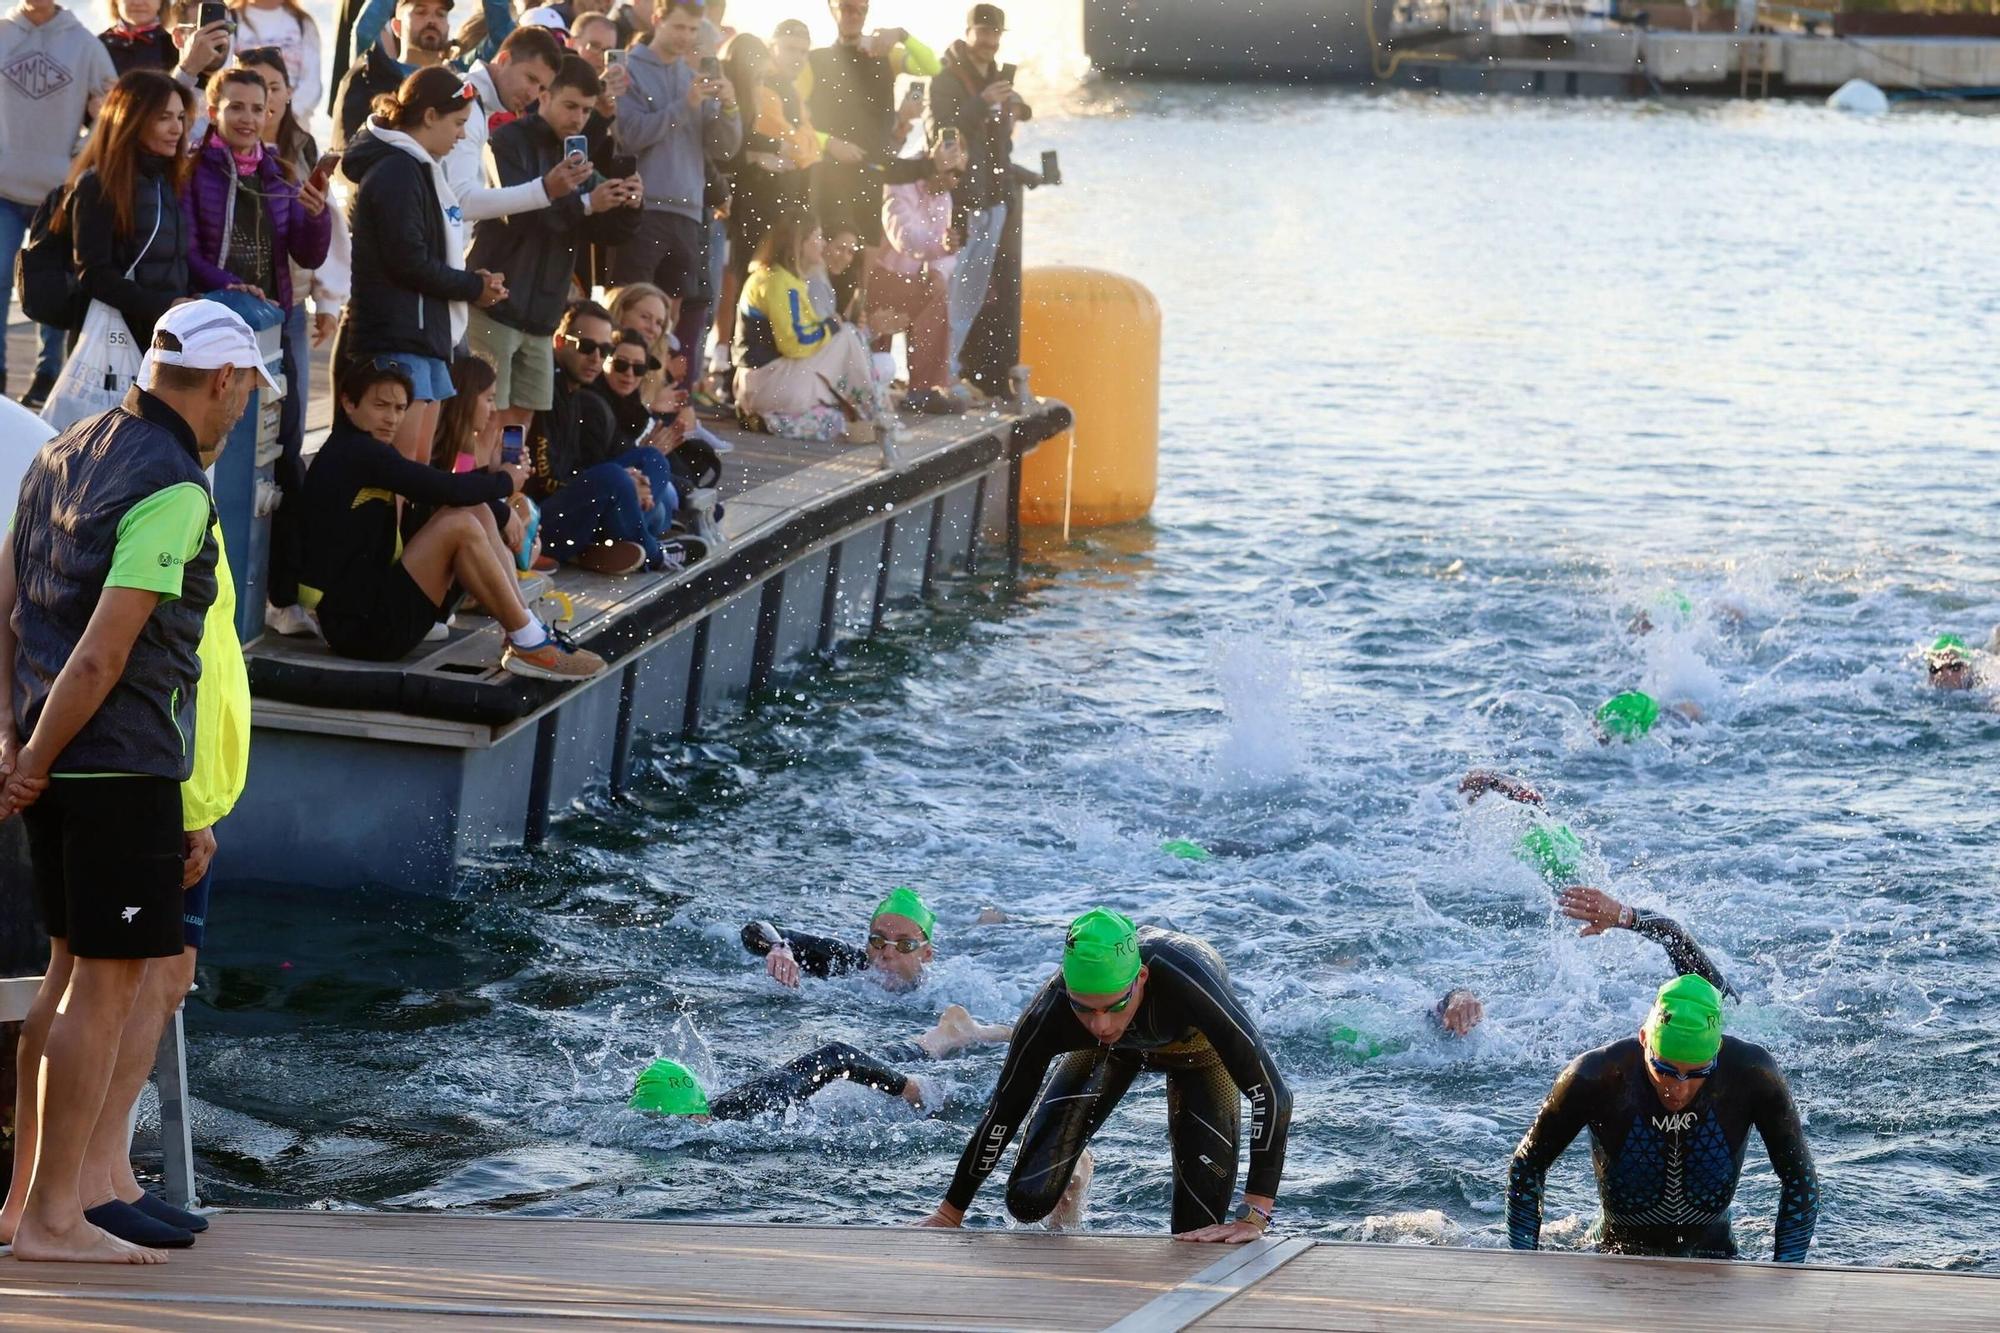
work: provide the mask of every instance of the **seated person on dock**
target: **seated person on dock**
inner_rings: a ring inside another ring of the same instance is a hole
[[[648,399],[644,386],[647,376],[660,368],[641,331],[627,328],[616,335],[614,348],[601,376],[588,387],[610,406],[623,448],[650,447],[666,455],[675,491],[684,504],[694,490],[715,487],[721,478],[721,462],[712,446],[695,433],[698,423],[684,392],[672,384],[660,385]]]
[[[527,490],[542,509],[542,545],[548,554],[593,573],[622,574],[675,567],[648,515],[658,507],[670,515],[678,505],[666,456],[659,450],[626,446],[606,400],[590,390],[616,346],[609,313],[594,301],[580,300],[568,305],[553,341],[557,376],[550,409],[536,415],[530,434],[531,477]]]
[[[301,574],[300,601],[315,613],[328,645],[341,656],[377,661],[399,661],[435,630],[468,591],[508,634],[500,665],[517,675],[552,681],[595,677],[606,665],[597,654],[567,644],[527,611],[522,602],[513,555],[506,549],[489,502],[505,500],[520,487],[522,468],[454,475],[404,457],[391,442],[412,398],[409,377],[395,365],[360,362],[349,368],[338,382],[336,419],[301,488],[304,562]],[[398,528],[402,500],[439,507],[405,542]]]
[[[1602,1214],[1593,1236],[1606,1252],[1684,1257],[1736,1258],[1729,1209],[1737,1186],[1750,1128],[1757,1128],[1780,1183],[1773,1256],[1778,1262],[1804,1262],[1814,1231],[1820,1194],[1814,1165],[1787,1081],[1764,1048],[1723,1035],[1722,992],[1699,976],[1683,975],[1664,985],[1638,1034],[1585,1053],[1566,1067],[1510,1162],[1507,1229],[1513,1249],[1538,1249],[1546,1172],[1580,1132],[1590,1130]]]
[[[1578,935],[1589,938],[1614,929],[1627,930],[1662,945],[1677,974],[1699,976],[1730,998],[1741,998],[1691,936],[1674,920],[1658,913],[1627,906],[1601,890],[1585,885],[1572,885],[1562,890],[1557,903],[1564,916],[1585,923]],[[1432,1015],[1444,1031],[1453,1036],[1465,1036],[1484,1019],[1484,1009],[1477,996],[1468,988],[1453,988],[1433,1007]]]
[[[776,927],[762,920],[746,924],[741,935],[745,948],[766,958],[766,973],[782,985],[797,988],[802,974],[822,978],[866,971],[889,990],[910,990],[920,982],[924,968],[933,958],[934,914],[913,889],[898,886],[878,904],[871,916],[865,950],[834,939]]]
[[[937,1025],[916,1038],[890,1045],[873,1058],[847,1042],[832,1042],[784,1065],[757,1076],[707,1101],[696,1083],[692,1089],[701,1109],[686,1094],[693,1079],[682,1066],[667,1060],[656,1061],[640,1077],[630,1104],[636,1109],[722,1120],[741,1120],[800,1104],[834,1081],[848,1080],[904,1100],[918,1112],[933,1113],[939,1108],[927,1104],[919,1080],[889,1066],[945,1058],[977,1043],[1002,1044],[1012,1037],[1010,1026],[980,1023],[961,1006],[950,1005],[941,1013]]]
[[[826,262],[826,248],[817,222],[788,217],[775,223],[760,243],[740,298],[734,354],[736,403],[739,416],[749,427],[792,438],[832,441],[849,437],[849,422],[887,421],[886,405],[874,377],[872,356],[857,331],[814,303],[805,276]]]
[[[1183,1240],[1240,1243],[1258,1239],[1269,1225],[1284,1162],[1292,1099],[1257,1028],[1234,993],[1224,963],[1208,943],[1159,929],[1138,930],[1128,918],[1100,907],[1077,918],[1068,929],[1060,968],[1031,999],[1019,1019],[995,1092],[965,1148],[945,1199],[921,1226],[956,1227],[1008,1143],[1027,1124],[1007,1192],[1007,1210],[1019,1220],[1040,1221],[1059,1204],[1084,1148],[1143,1070],[1161,1071],[1167,1079],[1167,1129],[1172,1157],[1172,1228]],[[1249,1169],[1240,1215],[1226,1222],[1235,1189],[1240,1133],[1239,1091],[1251,1106]]]

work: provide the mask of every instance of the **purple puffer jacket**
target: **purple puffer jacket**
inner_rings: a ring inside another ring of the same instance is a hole
[[[224,251],[229,236],[236,167],[227,144],[212,132],[204,144],[181,201],[192,242],[187,262],[193,290],[200,293],[225,288],[246,281],[229,270]],[[256,189],[264,198],[272,227],[277,291],[265,293],[288,313],[294,303],[288,258],[304,269],[317,269],[327,258],[333,218],[330,206],[313,218],[298,200],[296,187],[286,181],[275,154],[267,150],[258,168]]]

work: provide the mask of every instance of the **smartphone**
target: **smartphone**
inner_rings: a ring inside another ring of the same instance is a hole
[[[501,438],[501,458],[504,464],[519,465],[525,461],[525,427],[520,425],[503,426]]]
[[[197,24],[198,28],[204,28],[218,23],[229,24],[233,31],[233,25],[227,5],[219,0],[203,0],[198,9]]]
[[[614,65],[622,65],[626,64],[627,52],[622,49],[615,49],[604,52],[604,56],[607,67]]]
[[[1041,155],[1041,173],[1044,185],[1060,185],[1062,181],[1057,150],[1044,150]]]
[[[957,146],[960,142],[961,138],[958,128],[954,126],[946,126],[939,129],[939,141],[941,145]]]
[[[565,158],[587,158],[589,154],[589,141],[586,135],[573,135],[565,138],[563,142],[563,149]]]
[[[316,190],[324,192],[341,157],[339,152],[329,151],[321,154],[309,177],[309,182]]]
[[[698,69],[700,76],[706,79],[717,79],[721,77],[721,66],[718,58],[714,56],[705,56],[700,58]]]
[[[605,166],[606,172],[611,179],[627,179],[638,174],[638,160],[635,155],[625,154],[613,154],[608,157]]]

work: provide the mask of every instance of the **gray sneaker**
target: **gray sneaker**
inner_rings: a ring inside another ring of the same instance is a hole
[[[500,665],[510,673],[527,678],[557,681],[574,681],[590,679],[602,673],[608,666],[601,656],[577,645],[562,632],[547,626],[548,636],[540,646],[525,650],[510,642],[503,653]]]

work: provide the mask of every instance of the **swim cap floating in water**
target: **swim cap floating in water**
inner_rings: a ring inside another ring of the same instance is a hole
[[[1524,833],[1517,845],[1517,854],[1521,860],[1534,867],[1551,887],[1560,888],[1581,882],[1580,870],[1584,851],[1582,843],[1564,824],[1551,825],[1537,825]]]
[[[633,1109],[672,1115],[705,1115],[709,1113],[709,1104],[697,1078],[683,1066],[671,1060],[660,1059],[653,1062],[640,1076],[628,1105]]]
[[[1078,995],[1104,995],[1120,993],[1131,986],[1141,966],[1135,925],[1129,918],[1100,906],[1081,915],[1072,922],[1066,935],[1062,964],[1063,982],[1070,993]]]
[[[1639,691],[1627,691],[1613,696],[1598,707],[1594,718],[1598,726],[1608,737],[1631,740],[1645,736],[1654,726],[1660,715],[1659,704],[1651,696]]]
[[[1210,852],[1197,842],[1185,839],[1171,839],[1161,844],[1160,850],[1169,856],[1192,861],[1204,861],[1210,858]]]
[[[926,940],[933,938],[935,915],[913,889],[899,886],[895,888],[877,906],[871,916],[871,921],[886,914],[902,916],[916,923],[922,931]]]
[[[1700,976],[1683,975],[1661,987],[1643,1029],[1653,1053],[1665,1061],[1703,1066],[1715,1058],[1721,1046],[1723,1023],[1720,991]]]

